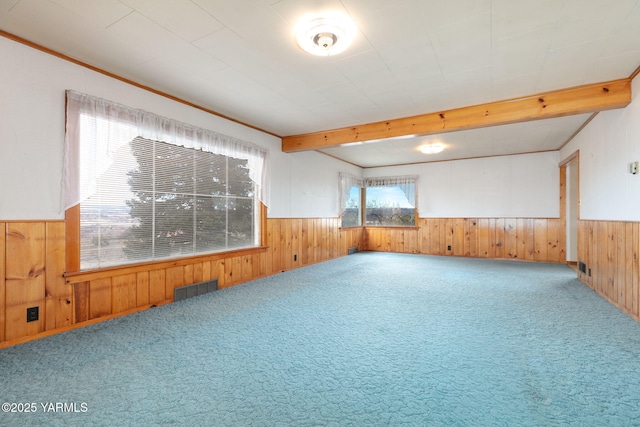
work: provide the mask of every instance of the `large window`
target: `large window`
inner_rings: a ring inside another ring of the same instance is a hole
[[[260,226],[259,203],[265,152],[251,144],[227,140],[216,134],[83,95],[70,93],[68,97],[68,117],[65,162],[65,197],[67,208],[80,204],[80,270],[90,269],[258,246],[260,242]],[[146,128],[158,118],[161,126],[150,131]],[[66,169],[75,159],[79,163],[78,167]]]
[[[340,185],[340,193],[341,219],[343,227],[364,225],[369,226],[414,226],[416,217],[416,176],[367,178],[362,179],[346,174],[340,173],[339,177]],[[364,213],[361,207],[364,206]]]

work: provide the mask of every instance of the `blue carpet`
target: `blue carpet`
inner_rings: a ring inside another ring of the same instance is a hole
[[[36,413],[0,413],[0,425],[72,425],[316,426],[640,426],[640,325],[575,279],[575,272],[563,265],[382,253],[361,253],[265,278],[198,297],[0,351],[0,402],[36,403]]]

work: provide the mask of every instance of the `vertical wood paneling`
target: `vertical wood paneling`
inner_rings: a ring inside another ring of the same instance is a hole
[[[88,291],[89,297],[88,320],[112,314],[112,290],[111,288],[112,282],[111,278],[105,278],[103,279],[96,279],[89,282]]]
[[[626,292],[626,285],[625,281],[626,277],[625,270],[626,264],[625,255],[626,257],[625,228],[625,224],[621,222],[615,223],[616,259],[615,258],[616,265],[615,270],[616,296],[618,304],[622,306],[626,306],[626,300],[625,296]]]
[[[634,222],[632,226],[632,251],[631,258],[633,274],[632,275],[632,313],[637,319],[640,315],[639,298],[640,300],[640,256],[639,258],[640,250],[640,223]]]
[[[616,273],[616,224],[613,222],[607,222],[607,270],[606,279],[607,287],[606,294],[616,303],[618,298],[617,292]]]
[[[526,245],[525,232],[525,220],[522,218],[516,218],[516,256],[518,259],[525,260]]]
[[[450,220],[446,219],[441,219],[441,232],[443,231],[445,232],[444,236],[445,246],[443,250],[447,255],[453,255],[453,247],[454,243],[453,239],[454,225]],[[442,240],[442,235],[441,238]]]
[[[429,248],[427,253],[435,255],[439,254],[440,249],[442,246],[440,243],[440,233],[439,229],[440,225],[439,220],[435,219],[429,219]]]
[[[65,254],[65,226],[64,222],[51,222],[46,224],[46,245],[45,252],[46,256],[45,265],[45,291],[46,301],[45,303],[46,321],[45,330],[51,330],[72,324],[73,317],[72,306],[73,291],[71,285],[67,284],[63,276],[66,261]]]
[[[198,283],[203,281],[203,264],[202,262],[198,262],[194,264],[193,265],[193,282],[190,283]]]
[[[489,257],[490,246],[491,244],[489,223],[489,219],[485,218],[480,218],[482,219],[478,219],[478,242],[479,256],[485,258]]]
[[[548,246],[547,259],[553,262],[561,262],[560,255],[560,240],[559,236],[561,232],[560,228],[560,221],[553,219],[548,219],[547,222],[547,244]],[[564,230],[562,232],[564,235]]]
[[[505,259],[517,259],[546,262],[565,263],[565,249],[560,240],[562,219],[502,218],[422,218],[418,220],[416,228],[407,228],[381,227],[365,228],[366,238],[362,240],[366,250],[412,253]]]
[[[526,218],[524,221],[524,228],[525,250],[525,260],[534,260],[536,252],[535,237],[534,226],[535,222],[534,219]]]
[[[65,211],[65,251],[66,263],[64,271],[78,271],[80,268],[80,205],[77,205]]]
[[[128,274],[126,275],[116,276],[112,278],[112,312],[114,314],[130,310],[137,306],[136,298],[137,294],[136,284],[137,285],[137,274]]]
[[[496,234],[496,218],[488,218],[488,235],[489,239],[488,250],[488,258],[496,258],[497,249],[496,248],[497,243]]]
[[[6,224],[0,221],[0,342],[5,341],[6,321],[6,288],[5,284],[6,270],[5,260],[6,260],[5,250],[6,246]]]
[[[284,248],[283,254],[284,258],[284,264],[283,269],[288,270],[292,268],[293,252],[292,243],[293,239],[292,232],[293,225],[291,220],[287,220],[282,223],[281,226],[282,233],[281,238],[281,243]]]
[[[283,260],[281,254],[283,250],[282,244],[280,240],[281,239],[280,224],[281,221],[277,220],[271,220],[267,222],[271,225],[270,230],[271,231],[269,244],[270,252],[271,264],[271,268],[270,273],[275,273],[283,270],[284,267],[282,262]]]
[[[567,208],[567,200],[566,196],[567,190],[567,177],[566,179],[567,172],[566,163],[560,167],[559,173],[560,171],[560,201],[559,205],[560,209],[560,218],[556,222],[558,245],[558,255],[557,262],[562,263],[566,263],[567,259],[566,252]],[[576,217],[579,217],[579,212],[575,213]],[[578,166],[577,160],[574,166]]]
[[[225,284],[224,269],[224,260],[215,260],[210,262],[211,278],[218,280],[218,286],[223,288]]]
[[[270,248],[266,258],[266,266],[268,274],[274,274],[275,270],[273,262],[273,253],[277,250],[274,246],[273,228],[275,224],[275,220],[266,220],[266,227],[267,229],[266,234],[267,240],[266,245]],[[212,267],[212,275],[213,273],[213,269]]]
[[[634,313],[633,290],[633,233],[633,223],[622,223],[623,227],[622,234],[624,238],[624,244],[625,256],[622,263],[622,270],[624,277],[625,287],[624,285],[625,307],[626,311],[630,313]]]
[[[463,233],[464,231],[463,248],[463,256],[468,257],[472,256],[471,255],[471,220],[469,219],[465,219],[463,224],[464,228]]]
[[[194,280],[194,268],[193,264],[191,264],[183,266],[183,283],[182,281],[183,286],[195,283]]]
[[[141,307],[150,304],[150,279],[149,272],[141,272],[137,273],[136,280],[136,307]]]
[[[153,270],[149,272],[149,304],[158,304],[168,299],[166,296],[166,288],[165,269],[159,270]]]
[[[202,281],[208,281],[212,279],[211,272],[211,265],[209,261],[204,261],[206,262],[201,263],[202,267]]]
[[[242,280],[243,257],[239,256],[236,256],[230,259],[231,262],[226,262],[226,267],[231,267],[227,271],[227,280],[226,285],[239,284]]]
[[[469,242],[469,251],[468,255],[471,257],[479,257],[478,244],[478,219],[469,219],[468,224],[469,222],[469,230],[468,234]]]
[[[586,264],[588,272],[577,274],[580,280],[622,310],[636,319],[640,320],[638,301],[640,290],[640,261],[638,257],[640,250],[640,222],[592,221],[580,220],[578,224],[578,259]]]
[[[505,233],[504,229],[505,219],[503,218],[495,218],[495,233],[494,231],[495,238],[495,251],[492,257],[501,259],[505,258],[504,243]]]
[[[301,262],[301,244],[302,242],[300,234],[302,226],[301,223],[301,219],[296,218],[289,221],[291,224],[291,248],[292,252],[291,257],[291,268],[297,268],[302,265]]]
[[[8,223],[6,229],[5,270],[5,296],[6,324],[5,339],[10,340],[37,334],[45,330],[45,285],[46,281],[45,268],[46,238],[45,223],[27,222],[29,223]],[[30,307],[39,307],[39,320],[26,323],[26,310]]]
[[[411,229],[405,231],[405,249],[407,253],[420,253],[419,246],[419,230]]]
[[[89,290],[89,282],[83,282],[73,284],[74,294],[74,299],[73,303],[74,313],[74,323],[80,323],[89,320],[90,307],[89,300],[90,291]]]
[[[241,281],[246,281],[250,280],[253,276],[253,255],[246,255],[241,258]]]
[[[596,285],[596,290],[603,295],[608,296],[607,289],[607,267],[608,269],[607,256],[608,241],[607,234],[607,223],[603,221],[596,221],[596,248],[597,252],[595,255],[595,261],[598,268],[595,269],[596,277],[595,283]]]
[[[322,254],[321,247],[323,244],[324,239],[323,236],[323,229],[324,231],[322,219],[314,219],[314,229],[313,252],[313,256],[312,258],[314,263],[318,262],[322,260],[321,255]]]
[[[453,255],[458,256],[464,256],[465,250],[465,230],[464,232],[465,219],[460,218],[456,218],[453,222],[453,239],[452,249]]]
[[[300,229],[301,237],[301,250],[300,257],[302,265],[306,265],[310,263],[309,261],[311,250],[312,237],[310,241],[310,232],[313,228],[312,225],[310,226],[312,219],[306,218],[301,220],[301,231]]]
[[[506,218],[504,221],[504,257],[511,259],[518,259],[517,250],[517,220],[514,218]]]
[[[165,285],[165,299],[173,301],[174,296],[174,289],[184,285],[184,269],[180,266],[175,266],[177,267],[166,268]]]
[[[533,223],[534,225],[534,260],[539,261],[543,261],[548,260],[548,221],[545,219],[535,219]]]

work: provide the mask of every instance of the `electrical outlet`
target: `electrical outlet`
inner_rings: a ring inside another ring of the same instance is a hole
[[[635,175],[638,174],[639,170],[639,162],[637,161],[635,162],[630,163],[629,167],[629,171],[630,173]]]
[[[39,318],[39,307],[38,306],[34,307],[27,308],[27,314],[26,321],[28,322],[37,321]]]
[[[294,254],[293,259],[294,262],[297,261],[297,254]]]
[[[448,251],[451,251],[452,250],[452,246],[450,245],[448,245],[447,248]]]

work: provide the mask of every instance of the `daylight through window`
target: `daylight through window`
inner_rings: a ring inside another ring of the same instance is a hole
[[[339,174],[340,189],[341,223],[341,227],[347,227],[362,226],[362,179],[356,177],[352,175],[344,173]]]
[[[364,180],[365,190],[365,225],[372,226],[414,226],[416,213],[415,190],[416,178],[412,176],[406,177],[393,177],[367,178]]]
[[[361,179],[345,173],[339,173],[340,191],[341,223],[343,227],[363,226],[363,215],[365,226],[415,226],[416,212],[416,176],[385,177],[367,178]],[[364,205],[364,216],[362,210]]]
[[[68,207],[80,204],[80,269],[82,270],[260,246],[260,221],[259,208],[265,152],[250,144],[227,140],[219,135],[181,124],[160,117],[161,128],[150,131],[140,125],[150,123],[149,114],[100,100],[90,99],[90,109],[84,103],[86,94],[68,98],[68,104],[77,108],[68,114],[65,164],[71,164],[75,158],[79,164],[70,168],[65,177],[65,200]],[[177,135],[166,133],[167,129],[178,130]],[[184,143],[191,136],[192,142]],[[104,110],[105,105],[112,110]]]

